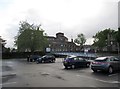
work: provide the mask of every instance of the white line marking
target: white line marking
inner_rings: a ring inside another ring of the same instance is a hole
[[[112,83],[120,83],[119,81],[112,81]]]
[[[90,86],[89,87],[100,89],[96,86],[92,85]]]
[[[18,82],[10,82],[1,84],[0,83],[0,87],[2,85],[14,84]]]
[[[91,77],[80,75],[75,75],[77,76],[87,78],[95,80],[102,82],[109,83],[120,83],[119,81],[107,81],[99,79],[96,79]]]
[[[15,65],[9,65],[7,66],[13,67]]]
[[[16,73],[11,73],[7,74],[3,74],[2,77],[6,77],[16,75]]]
[[[107,75],[110,77],[118,74],[116,73],[117,74],[113,74]]]

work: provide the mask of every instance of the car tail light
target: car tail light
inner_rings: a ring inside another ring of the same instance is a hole
[[[101,64],[106,65],[104,64],[109,64],[109,62],[101,62]]]
[[[97,64],[97,62],[92,62],[92,64]]]

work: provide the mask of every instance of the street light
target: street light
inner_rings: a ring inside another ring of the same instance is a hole
[[[118,54],[119,56],[119,43],[117,42]]]

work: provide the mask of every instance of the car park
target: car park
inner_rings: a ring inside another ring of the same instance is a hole
[[[68,56],[63,60],[63,64],[66,69],[70,68],[74,68],[72,69],[79,67],[84,67],[82,66],[86,67],[89,67],[90,66],[90,62],[86,59],[76,56]]]
[[[100,70],[102,71],[106,71],[111,74],[112,73],[116,70],[120,70],[120,61],[119,57],[113,56],[107,56],[105,57],[99,57],[94,60],[91,64],[91,69],[95,72],[96,72]]]
[[[36,61],[37,65],[39,63],[51,62],[54,63],[56,60],[54,55],[46,55],[42,56],[42,57],[37,59]]]

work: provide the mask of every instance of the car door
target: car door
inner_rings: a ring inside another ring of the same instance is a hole
[[[49,62],[51,59],[50,55],[47,55],[46,58],[47,61]]]
[[[85,62],[83,58],[78,58],[78,62],[79,66],[84,66]]]
[[[47,56],[46,54],[43,58],[44,61],[47,62]]]
[[[116,65],[114,64],[116,64],[114,60],[114,57],[111,57],[110,59],[109,57],[110,65],[111,66],[115,69],[116,69]]]
[[[118,62],[118,67],[120,71],[120,56],[117,57],[119,61]]]
[[[118,70],[120,67],[120,60],[116,57],[114,57],[113,62],[114,60],[115,70]]]
[[[78,57],[74,57],[73,62],[74,65],[78,67],[79,66],[79,62]]]

